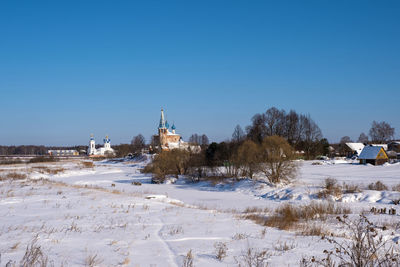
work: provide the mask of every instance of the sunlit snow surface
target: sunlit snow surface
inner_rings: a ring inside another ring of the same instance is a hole
[[[249,247],[261,250],[268,250],[270,255],[268,262],[273,266],[298,266],[301,257],[321,256],[323,250],[332,246],[319,237],[303,236],[293,231],[284,231],[263,227],[240,217],[241,212],[250,207],[268,208],[272,210],[283,203],[289,202],[295,205],[305,205],[311,201],[319,201],[316,196],[327,177],[334,178],[340,183],[358,184],[363,192],[345,194],[339,199],[331,199],[351,208],[354,215],[374,207],[391,207],[392,199],[400,199],[400,192],[390,190],[393,186],[400,183],[400,163],[382,166],[360,165],[343,161],[321,161],[319,165],[312,165],[313,161],[299,162],[299,175],[294,183],[275,187],[263,182],[254,182],[250,180],[213,185],[207,182],[192,183],[182,177],[174,183],[164,184],[151,184],[151,176],[139,171],[149,161],[109,161],[97,162],[94,168],[83,168],[78,160],[63,162],[31,165],[0,166],[0,176],[9,172],[28,173],[30,179],[17,181],[0,181],[0,239],[1,267],[11,260],[18,263],[24,255],[26,247],[36,235],[38,244],[55,266],[84,266],[87,259],[96,255],[97,266],[182,266],[184,256],[191,250],[194,256],[194,266],[235,266],[241,255]],[[214,245],[219,242],[227,243],[227,256],[221,261],[217,260]],[[41,173],[31,166],[40,166],[55,168],[63,167],[66,171],[53,175]],[[399,220],[398,215],[368,215],[374,220],[394,223]],[[378,180],[390,187],[387,191],[366,190],[367,185]],[[327,228],[334,230],[336,226],[333,219],[325,223]],[[290,245],[288,250],[279,249],[285,243]],[[399,233],[395,232],[393,238],[398,238]],[[140,186],[131,183],[140,182]]]

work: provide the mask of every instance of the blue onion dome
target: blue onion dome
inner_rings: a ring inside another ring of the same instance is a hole
[[[173,124],[171,128],[173,130],[177,129],[176,128],[174,124]]]
[[[167,121],[166,120],[165,126],[168,130],[169,126],[169,125]]]

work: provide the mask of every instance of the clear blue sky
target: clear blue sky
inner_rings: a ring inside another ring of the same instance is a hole
[[[400,1],[141,1],[0,1],[0,82],[1,98],[0,145],[27,144],[63,145],[86,144],[92,132],[100,143],[104,135],[109,134],[113,143],[127,143],[140,132],[148,139],[156,131],[161,106],[165,108],[168,121],[174,122],[186,141],[192,133],[207,134],[211,140],[220,141],[230,138],[235,124],[248,125],[252,116],[272,106],[311,115],[331,142],[338,141],[344,134],[356,139],[361,132],[367,133],[373,120],[386,121],[396,128],[396,138],[400,137]]]

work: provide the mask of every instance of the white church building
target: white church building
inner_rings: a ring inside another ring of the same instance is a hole
[[[95,142],[94,137],[92,134],[91,136],[87,153],[90,156],[102,156],[112,154],[110,155],[115,155],[115,153],[114,149],[111,148],[111,145],[109,137],[107,135],[104,140],[103,138],[104,144],[104,146],[96,149],[96,145]]]

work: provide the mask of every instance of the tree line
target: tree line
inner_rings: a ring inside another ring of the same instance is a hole
[[[273,183],[286,182],[295,176],[297,165],[293,160],[300,157],[313,158],[317,155],[328,153],[329,142],[322,137],[322,133],[318,125],[309,115],[299,114],[292,109],[288,112],[272,107],[264,113],[255,114],[251,120],[251,124],[247,126],[245,132],[238,124],[234,129],[231,139],[220,143],[214,142],[208,145],[203,145],[200,153],[195,153],[189,150],[181,150],[163,151],[155,156],[153,162],[146,167],[144,171],[153,173],[156,181],[162,181],[167,175],[187,175],[191,177],[200,178],[212,176],[243,177],[253,178],[257,174],[262,173],[264,178]],[[192,135],[192,142],[199,144],[199,135]]]

